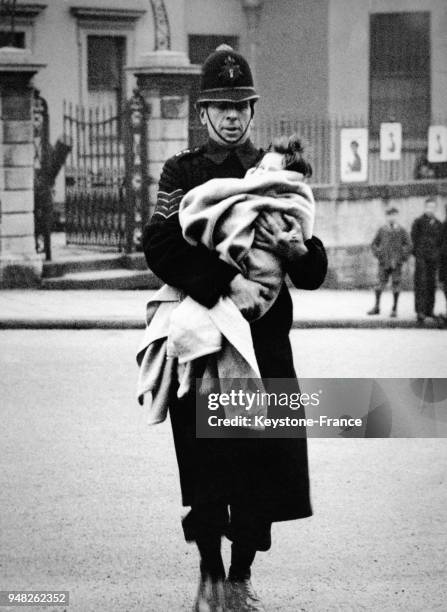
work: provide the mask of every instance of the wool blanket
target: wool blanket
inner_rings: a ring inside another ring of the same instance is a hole
[[[258,175],[250,175],[240,179],[229,178],[213,179],[189,191],[180,202],[179,219],[184,238],[192,245],[202,244],[209,249],[217,252],[222,260],[236,267],[245,277],[262,285],[265,298],[256,318],[262,317],[272,305],[277,297],[284,278],[284,270],[280,259],[270,252],[253,246],[256,220],[261,212],[272,212],[283,231],[288,226],[282,215],[285,213],[299,220],[299,211],[292,197],[294,193],[299,193],[299,183],[294,172],[278,171]]]

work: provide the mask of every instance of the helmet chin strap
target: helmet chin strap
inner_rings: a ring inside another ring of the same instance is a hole
[[[220,135],[216,129],[209,115],[208,106],[207,105],[205,109],[207,118],[214,132],[218,138],[227,144],[231,144],[234,145],[238,143],[244,137],[248,130],[252,121],[254,114],[252,104],[251,106],[251,115],[246,127],[242,133],[237,140],[233,141],[234,140],[229,140]]]

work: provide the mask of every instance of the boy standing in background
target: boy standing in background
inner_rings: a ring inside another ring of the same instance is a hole
[[[389,277],[391,277],[393,296],[393,306],[390,316],[396,318],[399,295],[401,288],[402,268],[403,264],[407,261],[411,253],[411,240],[409,234],[398,222],[399,210],[394,206],[386,210],[386,223],[380,227],[376,234],[371,246],[374,255],[378,260],[378,281],[375,292],[376,301],[374,307],[367,313],[370,315],[376,315],[380,313],[380,301],[381,295],[387,285]]]

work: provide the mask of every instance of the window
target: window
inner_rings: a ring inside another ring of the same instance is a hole
[[[23,49],[28,48],[33,52],[34,44],[34,24],[36,19],[46,8],[46,4],[42,2],[36,4],[27,2],[27,3],[16,2],[14,10],[14,34],[11,33],[11,12],[12,6],[11,2],[7,2],[5,7],[2,0],[0,0],[0,47],[7,46],[12,46]]]
[[[142,9],[98,7],[84,6],[70,6],[70,12],[75,19],[77,40],[80,53],[78,57],[78,70],[80,87],[78,94],[78,99],[81,106],[93,108],[99,106],[112,107],[114,112],[118,112],[122,107],[126,97],[130,95],[133,78],[125,75],[124,65],[134,63],[135,37],[135,28],[138,21],[147,11]]]
[[[13,33],[0,30],[0,48],[6,46],[12,46],[18,48],[25,49],[25,32],[17,32],[17,31]]]
[[[90,104],[107,104],[116,107],[117,109],[121,107],[124,97],[124,67],[126,60],[126,38],[121,36],[103,36],[89,35],[87,38],[87,86]]]
[[[402,123],[404,137],[411,138],[425,137],[430,120],[431,105],[430,96],[430,14],[426,12],[413,12],[409,13],[394,13],[374,14],[370,18],[370,123],[372,136],[379,136],[380,122],[397,121]]]

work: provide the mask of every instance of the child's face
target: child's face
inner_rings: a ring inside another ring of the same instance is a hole
[[[392,212],[394,213],[389,213],[387,216],[388,222],[391,226],[392,225],[396,223],[398,218],[398,213]]]
[[[436,201],[432,200],[429,200],[425,202],[425,213],[430,216],[434,216],[436,211],[437,205]]]
[[[283,170],[283,155],[279,153],[275,152],[267,152],[263,157],[257,167],[249,169],[247,174],[251,174],[258,175],[266,173],[264,172]]]

